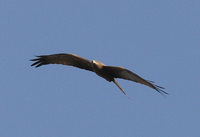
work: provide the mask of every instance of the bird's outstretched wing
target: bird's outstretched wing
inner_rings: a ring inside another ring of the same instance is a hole
[[[153,81],[149,81],[142,78],[136,74],[126,69],[121,67],[109,66],[104,66],[103,69],[110,74],[115,78],[120,78],[124,79],[129,80],[143,84],[150,87],[154,89],[160,93],[162,94],[163,93],[168,94],[167,92],[163,91],[164,88],[160,86],[153,84]]]
[[[51,55],[45,55],[37,56],[35,57],[39,57],[35,59],[31,59],[30,61],[34,61],[36,62],[31,65],[32,66],[38,67],[40,66],[50,64],[60,64],[65,65],[72,66],[87,70],[92,71],[93,71],[92,67],[91,66],[91,61],[90,61],[86,59],[81,57],[74,54],[53,54]]]

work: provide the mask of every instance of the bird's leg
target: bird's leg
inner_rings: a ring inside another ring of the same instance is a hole
[[[131,97],[127,96],[126,92],[123,90],[115,79],[115,77],[113,81],[116,85],[117,85],[120,90],[129,98]]]

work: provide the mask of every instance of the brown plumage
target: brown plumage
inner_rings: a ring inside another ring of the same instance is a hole
[[[123,90],[117,82],[115,78],[121,78],[126,80],[130,80],[135,82],[143,84],[152,88],[158,92],[162,94],[169,94],[161,89],[165,89],[164,88],[160,86],[154,84],[153,81],[149,81],[144,79],[132,72],[122,67],[111,66],[107,66],[100,62],[95,60],[91,61],[81,57],[74,54],[53,54],[51,55],[47,55],[35,56],[39,58],[29,60],[32,61],[36,61],[30,66],[35,66],[36,68],[43,65],[52,64],[59,64],[77,67],[81,69],[89,70],[90,71],[94,72],[105,79],[110,82],[112,81],[119,87],[122,92],[126,95],[125,91]]]

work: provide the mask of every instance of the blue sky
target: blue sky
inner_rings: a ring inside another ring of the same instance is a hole
[[[200,95],[200,74],[199,70],[200,66],[200,16],[199,1],[191,0],[170,0],[166,1],[150,0],[143,1],[137,0],[127,0],[119,1],[113,0],[91,1],[87,0],[83,1],[63,0],[59,1],[51,0],[47,1],[7,0],[2,0],[0,6],[0,55],[1,59],[0,76],[0,94],[0,136],[5,137],[9,137],[13,136],[18,137],[53,137],[57,136],[62,137],[70,136],[77,137],[123,137],[131,137],[135,136],[140,137],[160,137],[179,136],[184,137],[200,135],[199,127],[200,125],[200,103],[199,99]],[[53,54],[55,53],[73,53],[91,60],[95,59],[100,61],[107,65],[122,66],[132,71],[146,79],[155,81],[158,85],[163,86],[170,96],[164,97],[148,87],[129,81],[118,79],[119,83],[131,98],[129,100],[114,84],[107,81],[88,71],[61,65],[53,65],[43,66],[39,68],[30,67],[31,63],[29,59],[34,58],[34,55]]]

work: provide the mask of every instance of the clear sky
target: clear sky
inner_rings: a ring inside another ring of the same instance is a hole
[[[93,0],[50,0],[46,1],[22,0],[0,0],[0,121],[0,137],[7,137],[126,137],[195,137],[200,136],[200,41],[200,1],[196,0],[169,0],[165,1],[155,0],[103,0],[99,1]],[[130,81],[118,79],[119,83],[131,98],[130,100],[122,93],[114,83],[108,82],[94,73],[72,67],[60,65],[49,65],[38,68],[31,67],[30,59],[34,58],[34,55],[53,54],[56,53],[73,53],[91,60],[95,59],[102,62],[107,65],[123,66],[146,79],[155,81],[159,85],[165,87],[165,91],[171,95],[164,97],[151,88]]]

